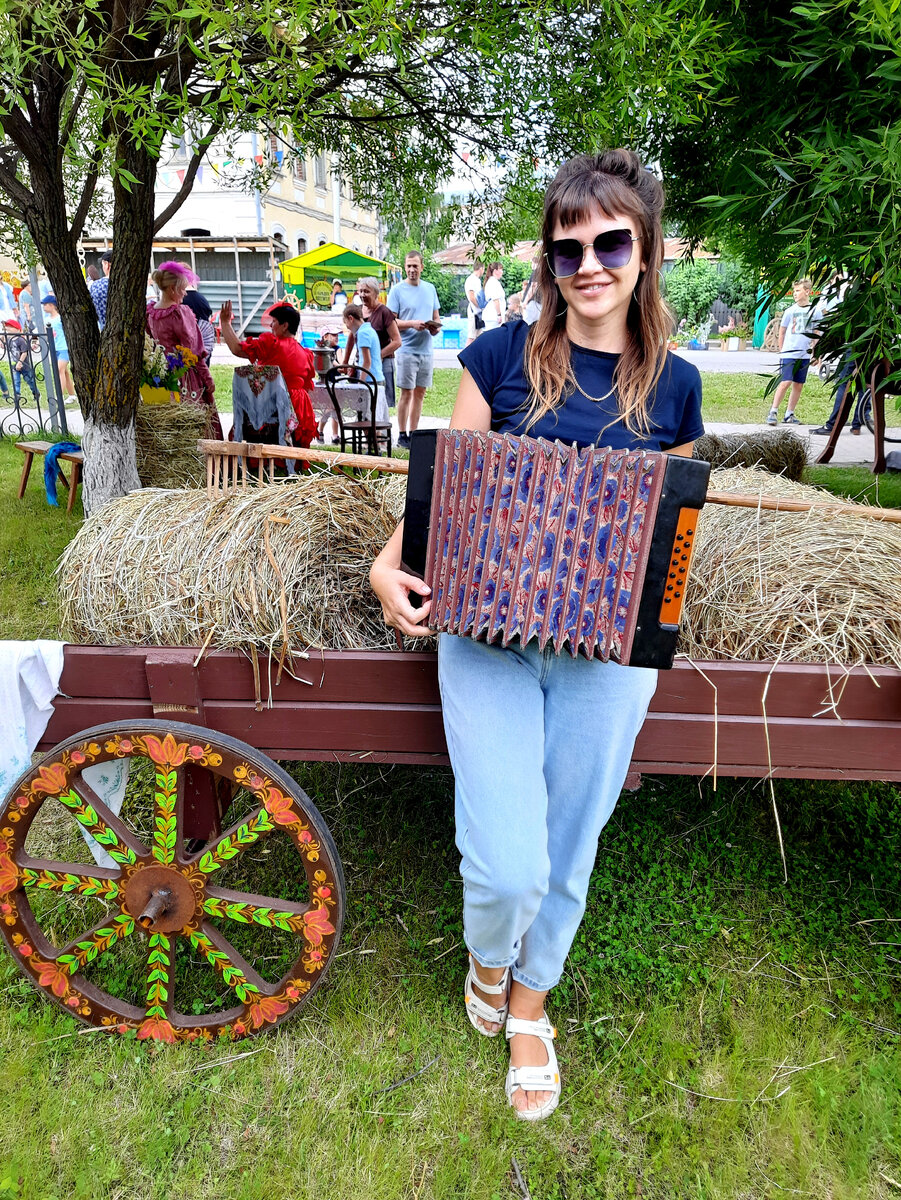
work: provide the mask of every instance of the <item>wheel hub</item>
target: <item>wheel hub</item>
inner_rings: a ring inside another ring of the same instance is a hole
[[[168,933],[183,929],[198,912],[198,900],[194,888],[187,878],[177,869],[158,864],[153,864],[137,870],[128,881],[124,889],[123,908],[145,930],[152,933]]]

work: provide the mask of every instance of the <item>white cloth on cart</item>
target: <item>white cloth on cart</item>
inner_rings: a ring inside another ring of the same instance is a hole
[[[54,710],[54,701],[58,694],[64,659],[64,643],[47,640],[30,641],[0,641],[0,729],[3,735],[0,753],[0,803],[23,773],[29,768],[34,750],[44,733]],[[128,774],[128,759],[87,766],[82,772],[83,778],[103,802],[117,815],[121,811]],[[115,867],[115,863],[98,842],[79,826],[97,865]]]

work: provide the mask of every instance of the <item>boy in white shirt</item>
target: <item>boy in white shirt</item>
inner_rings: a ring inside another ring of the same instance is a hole
[[[810,304],[811,281],[807,278],[797,281],[792,290],[794,303],[783,314],[779,335],[780,364],[781,370],[780,382],[774,392],[771,409],[766,418],[766,423],[771,426],[777,425],[779,406],[787,391],[791,389],[783,424],[801,424],[794,412],[807,376],[811,358],[811,347],[816,337],[815,325],[823,314],[818,307],[811,311]]]

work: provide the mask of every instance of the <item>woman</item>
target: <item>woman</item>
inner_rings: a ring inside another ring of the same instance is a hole
[[[559,978],[582,916],[599,836],[616,803],[656,684],[656,672],[511,643],[507,648],[442,634],[439,644],[439,672],[447,743],[455,773],[457,842],[464,885],[464,932],[471,960],[465,988],[466,1015],[479,1033],[494,1037],[505,1024],[512,1058],[504,1089],[519,1118],[537,1120],[554,1111],[560,1096],[559,1074],[544,1000]],[[459,355],[464,370],[451,423],[453,428],[518,433],[579,444],[664,450],[689,457],[694,439],[702,434],[699,372],[664,350],[671,321],[657,287],[663,254],[661,186],[630,150],[611,150],[601,155],[577,157],[561,168],[546,194],[539,275],[542,315],[531,328],[521,321],[485,333]],[[428,587],[400,569],[401,526],[372,566],[370,577],[388,623],[412,637],[426,633],[429,602],[414,610],[407,593],[428,596]]]
[[[318,427],[312,404],[311,395],[315,379],[313,354],[296,340],[296,335],[300,321],[300,313],[291,305],[281,301],[270,307],[267,314],[271,319],[270,331],[241,341],[232,327],[233,311],[231,302],[227,301],[220,310],[220,326],[222,338],[235,356],[262,365],[271,365],[279,367],[290,397],[297,424],[291,429],[293,444],[308,448],[317,435]]]
[[[208,419],[208,436],[217,440],[224,438],[214,399],[215,385],[206,361],[206,349],[194,314],[183,302],[189,286],[197,286],[197,276],[184,264],[170,260],[160,264],[151,277],[160,294],[160,299],[147,303],[147,326],[152,337],[169,353],[176,353],[179,348],[187,349],[197,356],[197,362],[181,377],[180,385],[183,402],[195,404],[206,411]]]
[[[385,387],[385,393],[389,409],[395,406],[394,372],[395,368],[394,354],[400,348],[402,341],[395,314],[379,300],[381,283],[374,277],[362,278],[359,286],[363,304],[363,314],[377,335],[379,341]]]

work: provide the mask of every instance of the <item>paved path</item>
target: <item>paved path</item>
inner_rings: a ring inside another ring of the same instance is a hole
[[[700,370],[718,373],[748,373],[771,376],[778,366],[778,354],[752,350],[732,353],[718,350],[700,351],[677,350],[679,356],[695,364]],[[871,465],[873,456],[874,444],[872,435],[865,428],[859,436],[853,436],[847,428],[839,439],[832,461],[832,465]],[[810,462],[814,460],[825,445],[826,438],[811,435],[812,425],[799,425],[794,432],[808,440]],[[707,423],[707,432],[719,434],[733,433],[766,428],[765,424]],[[234,357],[225,345],[216,345],[211,361],[218,365],[238,365],[243,361]],[[459,368],[456,350],[440,350],[435,352],[435,367]],[[76,408],[66,412],[70,432],[80,434],[83,428],[81,413]],[[447,419],[423,417],[421,424],[425,427],[447,427]],[[224,412],[221,416],[223,429],[226,434],[231,427],[231,415]],[[901,437],[901,429],[889,429],[890,436]],[[9,409],[0,409],[0,418],[8,414]],[[41,436],[30,433],[28,437]]]
[[[865,427],[859,437],[853,435],[846,428],[839,440],[831,465],[871,465],[874,449],[874,438]],[[762,424],[756,425],[712,422],[706,424],[707,432],[718,434],[739,433],[768,428]],[[809,461],[813,462],[825,445],[825,437],[810,436],[811,426],[799,425],[795,430],[796,434],[807,440]],[[69,409],[66,414],[70,433],[80,435],[83,429],[83,417],[78,409]],[[422,428],[445,428],[450,422],[445,418],[423,416],[421,423]],[[221,413],[220,418],[226,437],[232,425],[231,413]],[[33,431],[26,431],[25,438],[30,440],[44,436]],[[901,429],[891,429],[890,433],[901,439]],[[0,408],[0,419],[12,411]],[[397,428],[395,419],[394,437],[396,442]]]

